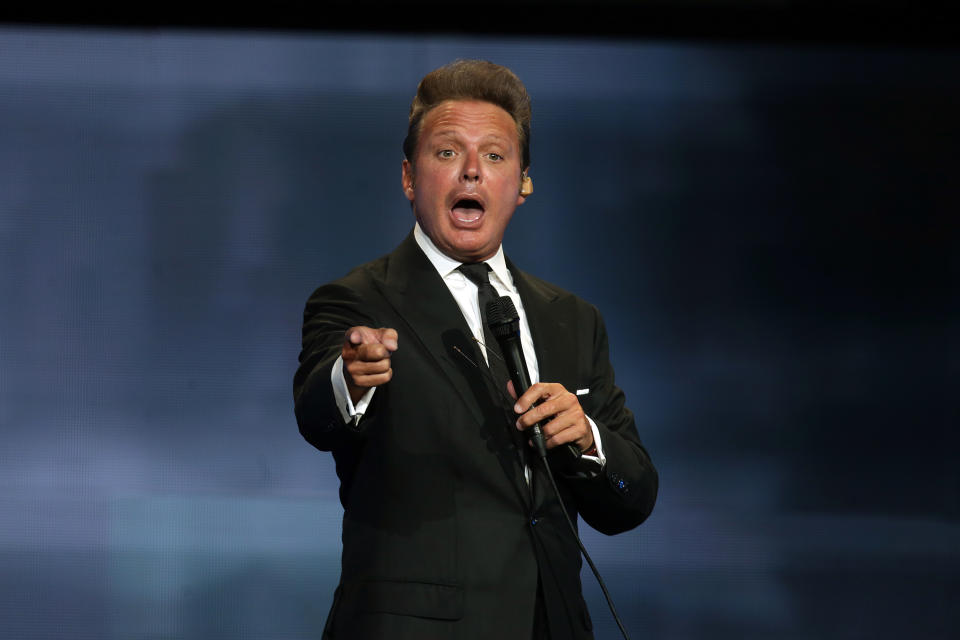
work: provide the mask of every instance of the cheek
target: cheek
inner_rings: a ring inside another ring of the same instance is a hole
[[[416,189],[418,197],[431,201],[442,199],[444,179],[436,170],[426,170],[419,174],[416,184]]]

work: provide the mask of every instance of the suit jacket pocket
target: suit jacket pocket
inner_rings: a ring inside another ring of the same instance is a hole
[[[363,584],[360,591],[359,606],[362,611],[387,613],[445,620],[458,620],[463,616],[464,596],[462,587],[458,585],[384,580],[369,580]]]

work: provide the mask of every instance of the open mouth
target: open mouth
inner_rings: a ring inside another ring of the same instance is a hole
[[[455,202],[451,210],[455,218],[461,222],[468,223],[475,222],[479,220],[484,212],[484,208],[481,202],[475,199],[469,198],[461,198]]]

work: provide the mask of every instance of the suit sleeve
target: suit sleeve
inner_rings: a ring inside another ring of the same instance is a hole
[[[623,392],[615,383],[613,368],[609,360],[609,350],[605,326],[599,312],[591,306],[593,348],[590,358],[590,399],[585,402],[584,410],[597,423],[607,463],[602,471],[592,478],[567,480],[567,484],[576,497],[579,514],[590,526],[605,534],[611,535],[631,529],[642,523],[652,511],[658,493],[658,474],[639,438],[632,413],[626,406]]]
[[[357,441],[363,434],[351,423],[345,422],[337,405],[331,381],[331,369],[341,353],[346,330],[354,325],[377,326],[374,320],[362,310],[362,297],[352,288],[339,284],[331,284],[318,288],[307,301],[302,331],[302,348],[299,358],[300,363],[294,378],[294,390],[295,413],[301,434],[311,444],[321,450],[330,451],[341,445]]]

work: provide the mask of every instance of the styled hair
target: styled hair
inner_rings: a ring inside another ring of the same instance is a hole
[[[530,133],[531,111],[530,98],[521,80],[508,68],[483,60],[466,60],[460,59],[430,72],[420,81],[410,109],[408,131],[403,143],[404,157],[412,162],[416,150],[423,118],[432,109],[447,100],[475,100],[489,102],[504,109],[516,123],[519,143],[522,155],[522,169],[528,168],[530,161]]]

